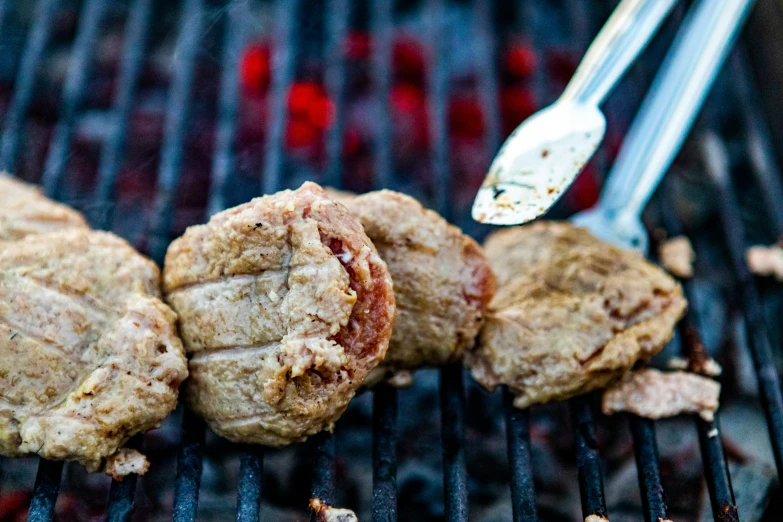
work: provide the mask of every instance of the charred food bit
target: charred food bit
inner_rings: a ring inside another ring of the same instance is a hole
[[[460,360],[465,350],[473,344],[484,319],[487,307],[495,291],[495,279],[481,247],[474,241],[433,211],[425,209],[416,199],[393,191],[384,190],[356,196],[348,193],[332,191],[334,198],[344,204],[357,217],[388,267],[393,281],[397,307],[397,315],[387,356],[375,373],[392,374],[396,371],[443,365]]]
[[[29,235],[68,229],[80,229],[84,230],[88,228],[84,218],[76,211],[66,206],[50,200],[43,196],[40,190],[36,187],[14,179],[5,173],[0,173],[0,240],[17,240]]]
[[[748,266],[753,273],[760,276],[772,276],[779,281],[783,281],[783,248],[779,245],[774,245],[770,246],[754,246],[748,249],[746,255]]]
[[[678,236],[667,240],[662,243],[659,248],[659,257],[661,264],[665,268],[672,274],[679,278],[689,278],[693,276],[694,271],[693,264],[695,261],[695,253],[689,239],[685,236]]]
[[[466,354],[466,364],[471,368],[474,378],[490,390],[504,383],[515,394],[515,407],[524,408],[534,404],[563,399],[604,387],[627,371],[639,360],[646,360],[656,354],[672,336],[674,326],[687,307],[681,288],[670,276],[635,252],[619,250],[599,240],[586,231],[567,223],[541,222],[529,226],[512,228],[494,234],[486,242],[486,253],[498,279],[498,291],[490,306],[488,317],[475,348]]]
[[[603,412],[608,415],[619,412],[628,412],[651,419],[659,419],[686,413],[698,413],[705,421],[712,421],[719,404],[720,384],[709,378],[681,371],[665,373],[652,369],[629,372],[619,381],[609,386],[603,394],[602,405]]]
[[[320,499],[315,498],[310,500],[309,506],[314,512],[316,522],[359,522],[358,519],[353,511],[348,509],[338,508],[331,507],[321,502]]]
[[[388,346],[395,310],[391,279],[385,265],[356,218],[341,205],[327,198],[319,186],[308,182],[299,189],[263,197],[213,216],[208,224],[189,228],[168,250],[164,273],[165,297],[179,315],[181,335],[190,359],[191,378],[186,382],[186,402],[205,419],[215,432],[233,441],[278,446],[294,442],[333,426],[371,370],[383,359]]]
[[[144,475],[149,469],[149,463],[144,455],[134,449],[122,448],[115,453],[107,458],[104,468],[104,472],[115,480],[122,481],[124,477],[133,473],[140,475]]]
[[[0,454],[11,456],[35,453],[46,459],[76,460],[94,472],[132,436],[157,427],[176,406],[179,385],[187,376],[186,360],[176,329],[176,315],[159,298],[160,273],[157,267],[122,240],[108,233],[77,228],[0,243],[0,378]]]

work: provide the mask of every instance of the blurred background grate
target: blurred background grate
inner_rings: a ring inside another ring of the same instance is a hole
[[[85,212],[94,226],[115,231],[160,263],[170,240],[218,210],[308,180],[359,192],[384,187],[408,192],[481,240],[489,230],[468,218],[471,201],[500,142],[520,121],[559,95],[590,41],[616,4],[608,0],[425,0],[156,1],[60,0],[16,2],[0,0],[0,166],[26,180],[43,184],[48,194]],[[508,395],[483,392],[458,366],[418,372],[413,387],[399,391],[385,387],[357,398],[331,434],[283,450],[241,447],[217,438],[191,413],[179,410],[159,429],[133,441],[149,455],[153,466],[145,477],[116,483],[74,465],[40,462],[34,458],[0,459],[0,520],[80,520],[306,520],[309,497],[355,509],[361,521],[561,521],[606,514],[611,521],[669,518],[679,521],[736,520],[753,521],[782,519],[775,463],[783,450],[783,405],[780,400],[781,291],[773,282],[754,281],[743,262],[746,243],[771,243],[783,233],[783,194],[777,156],[783,149],[780,98],[783,6],[778,0],[759,0],[742,42],[723,71],[695,129],[645,218],[655,237],[686,231],[698,251],[697,278],[685,285],[692,309],[682,325],[700,333],[708,350],[724,366],[721,425],[681,418],[654,423],[633,417],[602,418],[591,396],[523,411],[512,409]],[[623,136],[686,8],[683,2],[607,103],[608,132],[603,147],[550,215],[559,219],[593,204]],[[689,350],[677,337],[665,354]]]

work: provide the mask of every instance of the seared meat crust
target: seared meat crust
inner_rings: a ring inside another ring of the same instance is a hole
[[[83,217],[76,211],[68,207],[50,200],[43,196],[38,188],[12,178],[6,174],[0,173],[0,240],[17,240],[29,235],[68,229],[88,229]]]
[[[460,360],[466,348],[472,346],[484,319],[485,312],[495,290],[495,279],[480,245],[436,213],[426,209],[415,199],[393,191],[382,190],[357,196],[347,193],[336,193],[335,199],[343,203],[361,222],[365,231],[388,266],[394,285],[397,309],[397,315],[388,352],[379,369],[390,371],[442,365]]]
[[[14,242],[0,242],[0,434],[0,454],[11,456],[34,452],[47,459],[76,460],[93,471],[133,435],[157,427],[176,406],[179,385],[187,376],[185,355],[176,331],[176,315],[159,300],[159,271],[153,263],[139,255],[130,245],[109,233],[77,229],[27,237]]]
[[[466,362],[475,378],[489,390],[505,383],[515,395],[515,406],[522,408],[538,403],[564,399],[605,386],[628,370],[639,360],[645,360],[657,353],[672,336],[674,326],[685,310],[686,303],[680,286],[662,270],[648,262],[638,253],[620,250],[567,223],[539,222],[528,226],[511,228],[494,234],[485,243],[487,255],[499,281],[499,289],[490,306],[489,316],[475,348],[466,355]]]
[[[168,250],[164,273],[165,298],[179,314],[182,337],[190,357],[191,378],[186,382],[186,402],[208,422],[215,432],[231,440],[272,445],[289,444],[330,427],[341,415],[370,370],[382,360],[387,350],[395,313],[394,298],[389,272],[357,220],[341,205],[325,197],[323,190],[311,182],[298,189],[263,197],[213,216],[208,224],[189,228]]]

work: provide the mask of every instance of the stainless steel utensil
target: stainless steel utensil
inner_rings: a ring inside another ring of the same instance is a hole
[[[675,0],[623,0],[615,10],[588,50],[574,76],[557,102],[528,118],[511,134],[499,151],[475,200],[471,216],[479,222],[501,225],[518,224],[534,219],[548,210],[572,182],[603,140],[606,122],[599,105],[626,70],[644,48],[674,5]]]
[[[754,0],[700,0],[690,10],[633,122],[607,180],[606,186],[596,207],[576,215],[571,219],[575,224],[588,228],[596,236],[626,249],[634,248],[646,253],[648,248],[648,237],[641,220],[642,211],[675,157],[689,131],[745,19]]]

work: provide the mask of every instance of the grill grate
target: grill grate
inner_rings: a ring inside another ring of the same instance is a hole
[[[171,89],[154,208],[150,249],[153,258],[160,264],[168,244],[176,195],[179,187],[191,107],[199,41],[207,21],[204,0],[184,0],[177,44],[177,64]],[[705,142],[705,162],[719,189],[724,231],[737,278],[779,474],[783,469],[783,398],[753,277],[744,263],[744,233],[726,162],[714,161],[727,155],[717,138]],[[103,143],[91,219],[98,227],[111,228],[114,195],[151,24],[153,0],[134,0],[130,8],[113,112],[117,120]],[[226,25],[217,124],[208,209],[211,213],[226,207],[225,190],[232,182],[239,111],[239,53],[248,40],[247,24],[235,4],[225,9]],[[445,216],[453,218],[447,101],[450,88],[445,37],[446,0],[426,1],[429,40],[435,55],[429,70],[428,90],[434,206]],[[297,28],[305,0],[277,3],[274,69],[269,106],[270,114],[263,164],[263,191],[272,193],[282,186],[287,97],[294,79],[300,35]],[[47,193],[56,196],[64,175],[75,118],[79,111],[94,54],[94,42],[108,8],[108,0],[85,0],[62,100],[61,114],[44,166],[43,183]],[[440,388],[446,519],[451,522],[468,520],[467,470],[464,437],[465,397],[462,366],[456,365],[441,369]],[[16,78],[14,94],[6,112],[0,148],[0,166],[14,172],[37,76],[61,1],[39,0]],[[380,108],[375,145],[373,186],[394,188],[391,109],[393,1],[374,0],[370,6],[375,45],[372,57],[373,84]],[[343,181],[342,137],[346,118],[346,60],[342,48],[350,23],[351,0],[327,1],[326,87],[334,104],[334,121],[327,134],[326,183],[339,188]],[[373,392],[373,520],[387,522],[397,520],[397,390],[383,385]],[[509,391],[504,396],[513,520],[537,521],[528,412],[514,409]],[[570,400],[583,514],[606,515],[602,472],[591,402],[583,397]],[[205,424],[187,410],[183,414],[172,519],[192,522],[196,517],[205,446]],[[474,2],[475,33],[483,59],[478,73],[482,108],[486,118],[486,149],[494,152],[501,142],[498,76],[493,64],[495,56],[493,2]],[[630,416],[630,422],[646,521],[668,517],[661,484],[654,422]],[[715,520],[736,520],[736,506],[716,420],[696,422]],[[731,65],[740,84],[736,87],[747,111],[751,159],[766,194],[781,194],[779,177],[759,109],[752,96],[754,87],[745,83],[744,59],[735,56]],[[261,519],[263,453],[261,448],[242,448],[236,520],[247,522]],[[335,436],[321,433],[309,442],[313,450],[312,496],[331,504],[335,496]],[[40,460],[28,520],[52,521],[63,464]],[[106,520],[127,521],[131,519],[136,481],[135,477],[111,484]],[[767,201],[779,232],[783,232],[783,198]],[[684,283],[686,295],[694,303],[692,284]],[[694,328],[691,314],[683,321],[683,328]],[[679,227],[668,215],[670,234]]]

